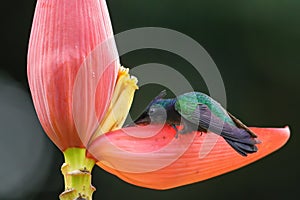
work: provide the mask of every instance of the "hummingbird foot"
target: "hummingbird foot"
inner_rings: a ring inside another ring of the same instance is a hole
[[[177,139],[178,137],[179,131],[176,126],[176,125],[172,123],[171,126],[176,132],[175,138]]]
[[[197,127],[195,125],[188,121],[184,119],[182,120],[182,124],[183,128],[177,132],[180,134],[183,134],[190,133],[197,130]]]

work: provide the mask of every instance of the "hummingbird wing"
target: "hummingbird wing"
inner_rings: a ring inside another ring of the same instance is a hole
[[[245,156],[249,153],[253,153],[257,151],[257,147],[254,145],[258,143],[248,131],[233,124],[225,121],[221,118],[215,115],[207,105],[202,103],[196,102],[190,98],[184,97],[185,98],[179,97],[175,105],[175,110],[180,113],[183,118],[189,122],[184,124],[186,125],[196,127],[192,130],[199,130],[199,128],[207,130],[220,135],[226,140],[229,145],[242,155]],[[183,100],[184,98],[184,102],[180,102]],[[234,120],[238,120],[235,117]]]
[[[195,111],[198,104],[202,104],[207,105],[208,109],[215,115],[221,119],[223,121],[236,126],[239,128],[246,130],[251,136],[255,138],[257,137],[253,131],[252,131],[244,124],[238,119],[222,107],[221,104],[216,101],[207,95],[203,93],[197,92],[191,92],[177,97],[177,101],[175,105],[175,109],[183,116],[186,116],[187,120],[192,117],[194,111]]]
[[[259,143],[259,141],[255,140],[253,136],[249,132],[242,128],[237,127],[225,122],[211,112],[207,105],[203,104],[199,104],[191,116],[186,116],[190,122],[197,125],[197,126],[205,129],[222,136],[230,146],[243,156],[245,156],[249,153],[253,153],[257,151],[255,144]]]
[[[255,138],[257,137],[255,133],[252,131],[244,124],[238,119],[230,113],[227,111],[228,116],[229,115],[236,125],[236,126],[245,130],[249,133],[250,133],[251,136]]]

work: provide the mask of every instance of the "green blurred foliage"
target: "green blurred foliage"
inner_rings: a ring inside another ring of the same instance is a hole
[[[279,1],[274,0],[232,1],[217,0],[213,1],[191,0],[184,1],[174,0],[107,0],[115,33],[134,28],[151,26],[169,28],[182,32],[200,43],[209,53],[219,68],[226,87],[228,108],[233,113],[251,126],[280,127],[287,125],[291,126],[292,136],[286,147],[256,163],[229,174],[199,183],[167,191],[155,191],[132,186],[99,169],[94,169],[94,184],[97,188],[94,199],[115,199],[119,198],[142,199],[198,199],[202,198],[211,199],[265,199],[290,199],[297,194],[297,187],[300,176],[299,171],[299,155],[298,144],[300,139],[297,133],[300,129],[298,114],[299,110],[300,94],[299,90],[300,82],[299,76],[300,50],[300,1],[295,0]],[[27,89],[26,72],[26,55],[28,39],[35,1],[10,1],[3,4],[1,16],[2,24],[2,69],[9,73]],[[140,50],[121,56],[122,64],[131,68],[144,63],[155,62],[165,64],[175,68],[187,77],[197,91],[208,91],[200,76],[194,75],[192,67],[185,60],[167,52],[156,50]],[[60,152],[56,150],[58,161],[54,163],[44,186],[51,185],[48,189],[40,191],[39,199],[55,199],[60,191],[54,185],[61,185],[63,180],[58,171],[62,162]],[[131,114],[136,117],[143,108],[163,87],[155,85],[149,85],[142,88],[137,92]]]

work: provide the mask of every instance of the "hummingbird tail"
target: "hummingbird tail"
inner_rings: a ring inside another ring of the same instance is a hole
[[[237,130],[235,130],[229,134],[227,133],[221,133],[221,134],[228,144],[236,151],[243,156],[247,156],[247,154],[249,154],[257,152],[258,149],[256,145],[260,143],[260,141],[252,137],[246,130],[237,128]]]

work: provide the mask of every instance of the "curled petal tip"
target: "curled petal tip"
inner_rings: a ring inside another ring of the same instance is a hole
[[[285,126],[284,128],[251,128],[254,132],[258,134],[258,137],[261,142],[261,144],[258,144],[263,150],[266,149],[265,146],[268,145],[268,148],[273,150],[274,151],[280,148],[285,145],[288,141],[290,137],[290,130],[289,126]]]

